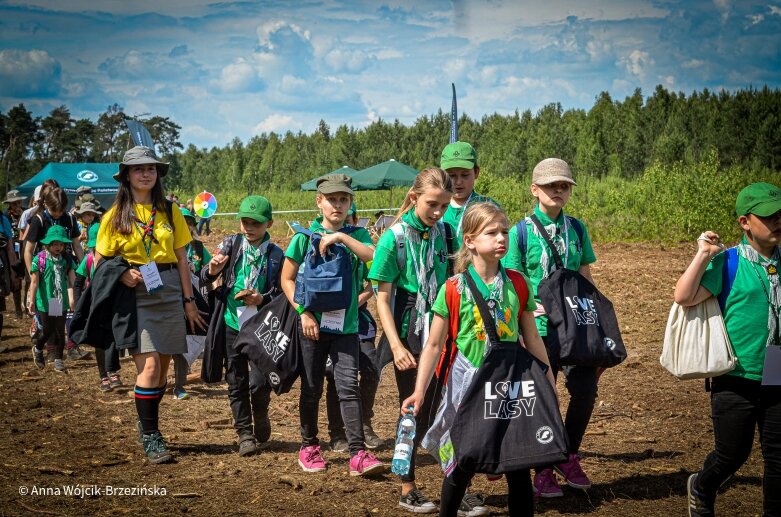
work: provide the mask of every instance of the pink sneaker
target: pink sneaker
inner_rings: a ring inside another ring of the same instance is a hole
[[[319,445],[314,445],[312,446],[302,447],[299,452],[299,458],[298,463],[305,472],[320,472],[326,470],[327,464],[321,454]]]
[[[535,496],[545,498],[551,498],[562,497],[563,493],[556,478],[555,474],[551,468],[547,468],[535,473],[533,484]]]
[[[591,488],[592,484],[588,477],[582,469],[577,454],[571,453],[567,462],[554,466],[555,470],[564,478],[568,485],[574,488],[583,489]]]
[[[362,450],[359,453],[351,458],[349,465],[350,476],[361,476],[379,473],[385,470],[386,466],[370,453]]]

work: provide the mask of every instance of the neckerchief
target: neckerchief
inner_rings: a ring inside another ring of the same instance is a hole
[[[456,289],[467,301],[476,305],[473,294],[467,285],[465,275],[470,274],[479,290],[481,285],[485,285],[488,295],[485,300],[494,317],[498,333],[503,323],[507,329],[507,319],[502,308],[504,289],[503,289],[506,278],[503,267],[500,264],[497,272],[491,283],[485,284],[475,270],[471,263],[467,270],[456,276]],[[489,341],[487,337],[487,332],[485,328],[486,322],[479,318],[478,320],[479,311],[474,311],[476,320],[482,322],[482,336],[485,336],[486,346],[485,353],[487,354],[489,347]]]
[[[569,240],[569,222],[562,209],[558,219],[563,218],[563,230],[561,236],[557,230],[557,226],[556,221],[553,221],[536,206],[534,210],[535,214],[542,224],[555,247],[563,262],[565,269],[568,264]],[[556,268],[556,265],[549,247],[540,233],[536,225],[532,222],[530,218],[526,218],[527,227],[531,227],[532,233],[539,239],[541,246],[540,266],[543,272],[543,279],[548,277]]]
[[[141,236],[142,242],[148,258],[151,258],[151,248],[153,243],[158,243],[158,242],[153,233],[156,214],[156,207],[153,207],[150,216],[149,220],[145,222],[138,218],[134,211],[130,212],[136,225],[136,228]],[[147,243],[147,238],[150,241]]]
[[[270,234],[266,233],[262,242],[257,248],[251,245],[245,236],[242,237],[241,251],[242,255],[242,270],[244,274],[244,289],[254,289],[257,281],[261,273],[265,270],[267,259],[267,251],[270,244]],[[246,272],[249,266],[249,274]]]
[[[53,296],[61,302],[63,299],[63,292],[62,277],[64,262],[62,256],[54,257],[47,249],[45,252],[45,264],[51,264],[53,268],[54,280],[54,289]]]
[[[412,260],[418,287],[416,298],[415,308],[418,315],[414,331],[416,335],[420,335],[420,331],[424,328],[426,316],[436,299],[438,284],[434,266],[435,242],[441,236],[439,228],[436,224],[432,227],[426,227],[415,214],[413,209],[402,214],[401,221],[404,227],[407,254]]]
[[[743,258],[750,262],[764,292],[768,305],[768,331],[767,346],[776,345],[781,345],[781,336],[779,332],[779,317],[781,317],[781,287],[779,281],[779,266],[781,263],[781,248],[776,246],[770,259],[763,258],[745,239],[738,245],[738,251]],[[764,269],[771,291],[767,291],[758,267]]]

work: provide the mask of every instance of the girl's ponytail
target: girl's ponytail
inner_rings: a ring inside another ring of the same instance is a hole
[[[406,195],[393,224],[397,223],[401,219],[402,215],[413,208],[413,205],[410,194],[415,193],[418,197],[430,189],[438,189],[447,191],[452,193],[453,189],[452,185],[452,181],[445,171],[440,168],[433,167],[422,170],[416,177],[412,185]]]

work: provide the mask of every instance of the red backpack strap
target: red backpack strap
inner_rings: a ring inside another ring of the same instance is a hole
[[[448,336],[439,358],[436,368],[436,374],[442,383],[446,382],[450,367],[455,359],[457,351],[455,341],[458,334],[461,295],[458,290],[456,278],[452,277],[445,282],[445,295],[446,303],[450,317],[449,322]]]
[[[519,301],[519,306],[520,308],[518,316],[519,320],[522,313],[526,310],[526,306],[528,302],[529,294],[529,290],[528,285],[523,275],[516,270],[506,269],[506,272],[512,283]]]

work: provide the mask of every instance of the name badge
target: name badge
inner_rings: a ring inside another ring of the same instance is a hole
[[[320,328],[323,329],[335,332],[343,332],[346,309],[323,312],[321,315]]]
[[[63,315],[63,306],[61,301],[57,298],[53,298],[49,300],[48,316],[58,317]]]
[[[139,266],[139,270],[142,275],[144,283],[148,293],[150,294],[164,287],[157,267],[155,262],[153,260],[147,264]]]

